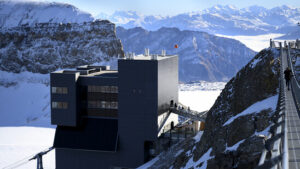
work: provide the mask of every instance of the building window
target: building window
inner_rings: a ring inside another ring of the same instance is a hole
[[[111,102],[111,107],[110,105],[111,109],[118,109],[118,102]]]
[[[114,102],[102,101],[88,101],[88,108],[94,108],[109,109],[118,109],[118,102]]]
[[[94,92],[109,93],[118,93],[118,87],[116,86],[95,86],[89,85],[88,88],[88,92]]]
[[[88,101],[88,108],[101,108],[101,102],[99,101]]]
[[[55,109],[67,109],[68,107],[68,103],[66,102],[52,102],[52,108]]]
[[[52,93],[55,94],[68,94],[68,88],[66,87],[52,87]]]

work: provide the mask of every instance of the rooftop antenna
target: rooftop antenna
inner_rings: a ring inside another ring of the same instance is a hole
[[[150,53],[149,48],[145,48],[145,54],[143,55],[148,56],[150,55]]]
[[[166,56],[166,50],[163,49],[162,52],[161,56],[162,54],[162,56]]]

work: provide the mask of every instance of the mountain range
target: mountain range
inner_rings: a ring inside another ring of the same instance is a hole
[[[141,27],[147,30],[157,30],[162,27],[176,27],[182,30],[191,30],[207,32],[213,34],[236,35],[254,35],[270,33],[286,33],[295,31],[297,28],[297,24],[300,20],[300,8],[293,8],[285,5],[276,7],[269,9],[259,6],[252,6],[240,9],[230,5],[223,6],[219,5],[200,11],[184,13],[173,16],[164,16],[146,15],[133,11],[117,11],[110,15],[101,13],[95,18],[107,19],[119,26],[121,26],[127,29],[137,27]]]
[[[243,44],[238,41],[232,39],[215,36],[204,32],[187,30],[182,31],[177,28],[168,28],[164,27],[159,29],[156,31],[148,31],[140,27],[129,29],[125,29],[121,27],[117,27],[116,32],[122,43],[124,52],[133,52],[137,54],[144,53],[144,48],[149,48],[151,54],[160,54],[162,49],[166,50],[166,54],[174,54],[179,55],[179,80],[185,82],[202,80],[209,81],[227,81],[235,75],[237,71],[245,65],[250,59],[254,57],[255,52],[248,48]],[[176,44],[179,48],[173,48]]]

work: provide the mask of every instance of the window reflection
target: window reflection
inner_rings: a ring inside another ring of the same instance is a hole
[[[52,102],[52,108],[57,109],[67,109],[68,107],[68,103],[66,102]]]
[[[52,93],[55,94],[68,94],[68,88],[66,87],[52,87]]]
[[[88,88],[88,92],[94,92],[109,93],[118,93],[118,87],[116,86],[99,86],[89,85]]]

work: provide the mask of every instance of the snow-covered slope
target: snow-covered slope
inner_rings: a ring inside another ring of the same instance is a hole
[[[49,81],[50,77],[49,74],[43,74],[27,72],[17,73],[13,73],[4,71],[0,71],[0,122],[0,126],[34,126],[53,127],[50,123],[50,94]]]
[[[241,43],[235,40],[221,37],[219,37],[202,32],[196,31],[181,31],[176,28],[162,28],[156,31],[148,31],[139,27],[131,29],[125,29],[121,27],[117,27],[117,36],[121,39],[125,52],[144,53],[144,48],[149,48],[151,53],[160,54],[162,49],[166,50],[167,54],[179,54],[179,80],[186,82],[202,80],[207,81],[226,81],[233,77],[237,71],[247,63],[255,54],[255,52],[251,50]],[[173,48],[176,43],[179,47],[177,48]]]
[[[287,6],[281,6],[270,9],[258,6],[252,6],[247,8],[239,9],[230,5],[224,6],[218,5],[211,8],[200,11],[180,14],[173,16],[155,16],[151,15],[147,16],[133,11],[118,11],[109,16],[102,14],[97,17],[108,19],[113,22],[118,26],[121,26],[125,28],[142,27],[148,30],[156,30],[162,27],[176,27],[182,30],[191,30],[204,31],[209,33],[229,35],[253,35],[271,33],[284,33],[291,32],[297,29],[296,25],[300,18],[300,8],[295,8]]]
[[[0,1],[0,27],[15,27],[24,24],[34,25],[36,23],[80,23],[93,21],[95,19],[88,13],[84,12],[73,6],[68,4],[58,3],[39,2],[27,1],[24,2],[20,1]]]
[[[53,145],[54,136],[55,132],[55,129],[48,128],[30,127],[0,127],[0,169],[8,169],[12,168],[21,169],[32,169],[37,168],[36,160],[28,161],[28,159],[32,157],[36,154],[47,149]],[[55,169],[55,150],[53,150],[47,154],[43,156],[43,165],[45,169]],[[17,165],[12,165],[16,163]],[[18,167],[18,163],[20,166]]]

